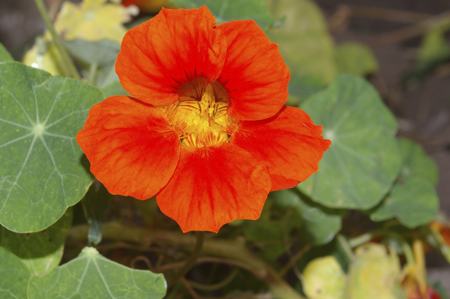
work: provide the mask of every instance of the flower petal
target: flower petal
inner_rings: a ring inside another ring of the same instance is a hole
[[[225,88],[228,92],[231,102],[231,108],[230,112],[238,119],[245,120],[258,120],[267,118],[273,116],[280,110],[287,100],[288,92],[289,71],[282,57],[276,44],[272,43],[267,37],[260,27],[253,21],[235,21],[222,24],[217,29],[222,31],[226,38],[228,45],[228,50],[226,60],[219,81]]]
[[[90,162],[91,171],[98,180],[103,183],[110,193],[134,197],[140,199],[147,199],[155,195],[160,189],[166,185],[173,173],[179,159],[179,137],[169,126],[166,120],[159,115],[156,109],[123,96],[114,96],[106,99],[92,108],[83,129],[77,134],[77,140]]]
[[[182,86],[199,77],[212,81],[216,80],[220,73],[225,59],[226,46],[225,41],[218,30],[214,30],[215,26],[215,18],[205,6],[198,9],[162,9],[158,15],[128,31],[123,40],[121,49],[116,64],[116,71],[124,88],[133,96],[152,105],[163,105],[172,103],[178,99],[178,91]]]
[[[157,203],[163,213],[176,221],[184,232],[196,230],[217,232],[225,224],[238,219],[258,219],[271,186],[270,178],[264,165],[258,165],[254,158],[244,150],[230,144],[219,147],[204,148],[193,152],[182,151],[179,164],[173,176],[167,185],[157,196]]]
[[[267,165],[272,179],[272,189],[276,190],[290,188],[303,181],[318,170],[318,165],[324,152],[330,146],[330,141],[322,139],[322,128],[315,125],[307,114],[299,108],[287,107],[275,116],[267,120],[251,122],[242,122],[238,131],[234,134],[232,142],[237,145],[248,151],[256,158]]]

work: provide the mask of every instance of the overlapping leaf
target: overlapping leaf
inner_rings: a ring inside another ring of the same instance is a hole
[[[12,253],[19,257],[33,275],[41,276],[46,274],[58,266],[62,258],[66,236],[72,222],[72,212],[70,209],[59,221],[47,229],[43,231],[31,234],[17,234],[0,227],[0,246],[8,250]]]
[[[13,62],[0,64],[0,121],[2,129],[0,133],[0,200],[0,224],[15,232],[35,232],[44,229],[57,221],[69,207],[81,200],[91,183],[91,177],[82,164],[82,154],[75,140],[76,133],[82,126],[88,111],[93,104],[102,99],[101,91],[80,81],[59,77],[52,77],[47,73]]]
[[[290,92],[297,97],[305,97],[322,88],[333,80],[336,72],[335,68],[333,42],[328,32],[326,23],[320,10],[314,2],[309,0],[272,0],[272,11],[275,18],[279,24],[270,30],[270,36],[279,46],[284,57],[289,65],[293,79],[290,84]]]
[[[9,252],[0,246],[0,298],[5,299],[27,299],[27,288],[28,282],[30,278],[30,273],[26,266],[22,263],[20,259],[13,254]]]
[[[298,193],[293,190],[286,190],[284,191],[275,192],[270,196],[275,200],[277,205],[286,209],[286,211],[291,211],[295,215],[289,221],[294,222],[299,226],[301,236],[308,244],[319,245],[331,241],[336,234],[341,228],[341,214],[339,211],[328,209],[317,204],[312,203],[306,199],[301,197]]]
[[[401,161],[395,136],[396,130],[396,122],[394,117],[383,103],[374,88],[364,80],[353,76],[342,75],[326,90],[315,95],[308,99],[302,107],[306,110],[316,123],[323,125],[324,129],[324,136],[332,141],[331,147],[325,154],[320,164],[319,172],[298,186],[315,201],[326,206],[344,208],[367,209],[373,207],[386,195],[399,171]]]
[[[338,45],[335,49],[335,59],[336,63],[337,71],[341,73],[364,76],[375,72],[378,68],[378,64],[371,50],[366,46],[359,43],[349,42]]]
[[[88,41],[80,39],[68,41],[65,44],[71,55],[78,60],[87,64],[94,64],[98,66],[108,66],[113,65],[116,58],[118,54],[120,48],[120,44],[116,41],[104,39],[96,41]]]
[[[262,249],[261,254],[268,260],[273,261],[288,250],[293,235],[294,235],[306,243],[313,245],[319,245],[327,243],[332,240],[335,235],[341,228],[341,212],[323,207],[301,196],[297,190],[285,190],[271,193],[260,218],[257,222],[246,222],[243,228],[247,240],[251,241],[258,247]]]
[[[435,164],[418,145],[406,139],[403,139],[399,142],[403,161],[400,174],[395,184],[390,193],[380,206],[376,208],[370,216],[373,221],[380,221],[395,218],[399,220],[403,225],[413,228],[417,226],[425,224],[435,218],[437,214],[439,201],[436,192],[435,187],[437,183],[437,168]]]
[[[31,280],[28,299],[69,298],[98,299],[116,298],[137,299],[147,298],[150,299],[160,299],[164,297],[166,290],[166,283],[162,274],[155,274],[149,271],[139,270],[133,270],[109,260],[99,254],[96,249],[87,246],[82,252],[79,257],[67,263],[48,275],[43,277],[35,277]]]

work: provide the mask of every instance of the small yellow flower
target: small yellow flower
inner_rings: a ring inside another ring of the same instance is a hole
[[[46,38],[42,37],[38,37],[34,46],[29,50],[28,50],[23,59],[23,63],[32,67],[44,70],[54,75],[60,75],[63,73],[60,68],[61,59],[55,45],[50,41]]]
[[[70,2],[65,2],[59,14],[55,24],[56,30],[62,35],[65,40],[82,39],[92,41],[103,39],[107,39],[120,42],[127,29],[122,25],[131,19],[131,16],[137,13],[137,8],[133,6],[126,8],[121,5],[114,3],[109,3],[105,0],[85,0],[80,4],[74,4]]]

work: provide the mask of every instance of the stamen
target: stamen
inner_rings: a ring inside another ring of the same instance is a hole
[[[171,124],[180,135],[180,143],[187,148],[193,149],[210,146],[218,146],[229,141],[231,128],[234,123],[228,114],[228,103],[216,101],[213,84],[209,84],[203,89],[203,93],[199,99],[188,98],[183,96],[178,103],[166,107],[166,114]]]

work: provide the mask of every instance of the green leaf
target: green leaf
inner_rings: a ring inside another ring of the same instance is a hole
[[[306,99],[316,93],[323,90],[327,87],[325,83],[320,80],[316,78],[305,76],[301,77],[298,73],[291,73],[291,77],[289,83],[289,94],[288,105],[297,106],[301,104],[304,99]]]
[[[397,180],[390,193],[380,206],[376,208],[370,216],[373,221],[383,221],[388,219],[395,218],[401,223],[409,228],[413,228],[428,223],[437,216],[439,200],[435,188],[437,181],[437,168],[435,164],[426,154],[420,146],[409,140],[403,139],[399,142],[403,160],[400,175]]]
[[[128,95],[128,94],[125,89],[124,89],[120,83],[121,82],[115,81],[117,82],[113,82],[103,87],[101,87],[101,91],[102,91],[105,98],[110,96],[119,95]]]
[[[318,172],[303,183],[298,186],[315,201],[329,207],[361,209],[367,209],[373,207],[383,198],[390,188],[399,171],[401,162],[395,135],[397,127],[395,118],[383,103],[376,91],[369,83],[362,79],[342,74],[328,89],[313,96],[306,101],[302,107],[312,118],[317,123],[323,125],[325,138],[330,139],[332,144],[320,163]]]
[[[251,242],[255,247],[260,249],[260,253],[265,260],[273,262],[280,256],[287,251],[290,245],[290,233],[294,228],[299,226],[299,222],[291,221],[294,213],[284,210],[278,211],[276,204],[273,200],[268,200],[258,221],[244,222],[242,228],[244,234],[247,241]],[[283,217],[279,217],[278,213],[284,216]]]
[[[141,270],[134,270],[109,260],[99,254],[96,249],[87,246],[82,252],[79,257],[67,263],[48,275],[43,277],[35,277],[30,281],[29,294],[29,299],[65,298],[100,299],[115,298],[138,299],[146,298],[151,299],[159,299],[164,297],[166,290],[166,284],[163,275]]]
[[[26,266],[22,263],[20,259],[13,254],[4,249],[0,247],[0,298],[5,299],[23,299],[27,298],[27,286],[31,275]]]
[[[303,197],[295,190],[285,190],[271,193],[259,221],[245,222],[243,229],[246,239],[261,249],[261,253],[266,260],[270,261],[274,261],[281,255],[287,251],[291,243],[293,235],[299,236],[301,240],[308,244],[317,245],[321,245],[327,243],[333,239],[336,234],[341,228],[341,213],[318,205]]]
[[[92,105],[102,99],[101,91],[80,81],[59,77],[52,77],[46,72],[31,68],[14,62],[0,64],[0,121],[2,128],[0,132],[0,200],[0,224],[14,232],[34,232],[42,230],[54,223],[64,214],[68,207],[72,206],[81,200],[91,183],[91,177],[81,163],[82,153],[75,140],[75,136],[83,124],[88,111]]]
[[[356,43],[351,42],[338,45],[335,49],[335,59],[338,72],[350,74],[355,75],[359,75],[364,76],[375,72],[378,68],[378,64],[370,48],[360,43]]]
[[[104,97],[107,97],[115,95],[127,95],[127,93],[121,84],[115,70],[114,63],[113,65],[104,67],[99,70],[96,82],[96,85],[100,88],[103,93]]]
[[[432,67],[446,60],[450,57],[450,45],[445,36],[446,31],[450,29],[450,20],[448,26],[438,26],[429,31],[424,37],[418,53],[418,67],[421,69],[425,69],[428,67]]]
[[[171,4],[178,7],[191,8],[195,8],[204,5],[208,6],[208,7],[216,17],[218,22],[221,22],[233,20],[243,20],[252,19],[256,21],[262,28],[266,29],[273,23],[273,19],[270,13],[268,2],[259,0],[223,0],[219,1],[215,0],[170,0]]]
[[[4,44],[0,43],[0,62],[3,62],[14,61],[13,57],[10,54],[3,45]]]
[[[314,2],[309,0],[272,0],[272,11],[275,19],[280,20],[279,24],[270,30],[270,35],[273,40],[278,43],[280,49],[290,68],[292,76],[299,79],[291,82],[291,85],[301,85],[299,86],[290,86],[290,91],[301,91],[294,96],[303,97],[309,94],[302,94],[303,87],[313,82],[312,86],[324,85],[332,81],[335,76],[335,68],[333,42],[328,32],[326,23],[320,10]]]
[[[72,222],[72,212],[70,209],[59,221],[47,229],[38,233],[28,234],[17,234],[0,227],[0,246],[5,248],[19,257],[33,275],[40,276],[46,274],[58,266],[62,258],[66,236]]]
[[[65,44],[69,51],[71,55],[81,62],[88,64],[95,64],[99,66],[106,66],[113,65],[116,58],[120,49],[120,44],[115,41],[109,40],[89,41],[77,39],[77,40],[66,41]]]
[[[276,202],[275,204],[287,210],[285,211],[294,211],[294,216],[288,221],[296,223],[300,228],[300,234],[305,240],[307,242],[314,245],[319,245],[327,243],[333,239],[336,234],[341,228],[341,213],[337,211],[325,208],[306,199],[301,197],[295,190],[286,190],[272,193],[271,196]]]

